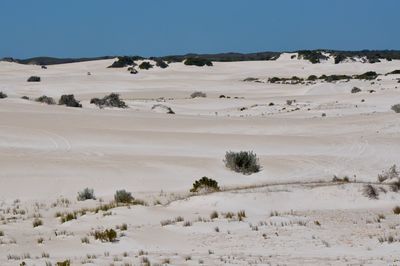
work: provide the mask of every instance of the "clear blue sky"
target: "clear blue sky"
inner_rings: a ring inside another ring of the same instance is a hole
[[[0,0],[0,57],[9,56],[19,58],[40,56],[76,57],[110,55],[135,55],[154,56],[192,52],[198,53],[276,51],[323,48],[345,50],[378,49],[400,49],[400,0],[232,0],[58,0]]]

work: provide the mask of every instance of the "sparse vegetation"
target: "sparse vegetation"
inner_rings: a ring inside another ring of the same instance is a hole
[[[127,192],[126,190],[117,190],[114,196],[114,200],[118,203],[123,203],[128,204],[133,202],[134,201],[134,197],[132,196],[131,192]]]
[[[92,199],[95,200],[96,198],[94,194],[94,190],[89,188],[85,188],[83,191],[79,192],[78,193],[77,200],[79,201],[83,201]]]
[[[358,75],[354,75],[353,78],[355,79],[372,80],[376,79],[378,76],[379,75],[375,72],[373,71],[369,71],[367,72],[366,72],[362,74]]]
[[[96,105],[100,108],[109,107],[123,108],[127,108],[128,107],[124,101],[120,99],[119,94],[115,93],[111,93],[111,94],[106,96],[101,99],[97,98],[92,98],[90,102],[91,104],[95,104]]]
[[[207,66],[213,66],[213,64],[209,59],[197,57],[190,57],[186,59],[184,63],[185,65],[194,66],[200,66],[198,67]]]
[[[400,174],[397,169],[397,167],[396,165],[392,165],[388,170],[384,171],[380,174],[378,176],[378,180],[379,182],[383,182],[387,180],[390,180],[400,178]]]
[[[373,185],[369,184],[363,186],[363,195],[369,198],[370,199],[375,199],[375,200],[379,198],[379,193],[378,189],[376,189]]]
[[[139,66],[138,65],[139,69],[147,70],[153,68],[153,66],[150,62],[146,61],[142,62]]]
[[[160,59],[156,60],[156,66],[161,68],[164,69],[168,67],[169,65],[163,60]]]
[[[201,179],[197,180],[193,183],[193,188],[189,191],[192,192],[210,192],[219,191],[220,189],[218,185],[218,182],[210,178],[204,176]]]
[[[73,94],[69,94],[71,95],[62,95],[60,99],[59,100],[59,105],[65,105],[69,107],[74,107],[81,108],[82,106],[75,98]]]
[[[397,206],[393,208],[393,213],[397,215],[400,215],[400,206]]]
[[[210,219],[215,219],[219,217],[218,212],[217,211],[213,211],[210,215]]]
[[[256,154],[251,151],[242,151],[238,152],[228,151],[225,155],[225,161],[224,159],[225,165],[226,167],[236,172],[248,175],[250,174],[259,172],[261,170],[261,166],[259,164],[259,159],[258,159]]]
[[[0,91],[0,99],[3,99],[8,97],[7,94],[3,93],[5,92]]]
[[[361,89],[357,87],[353,87],[351,91],[351,93],[358,93],[362,91]]]
[[[392,110],[397,113],[400,113],[400,104],[396,104],[392,106],[391,109]]]
[[[349,177],[347,176],[342,177],[344,178],[340,178],[335,175],[334,176],[332,179],[332,182],[339,182],[346,183],[350,182]]]
[[[33,223],[32,223],[34,228],[40,226],[44,225],[43,224],[43,221],[41,219],[37,218],[36,217],[33,221]]]
[[[113,242],[116,240],[117,236],[117,234],[115,230],[111,229],[107,229],[103,231],[96,230],[93,234],[95,239],[104,242]]]
[[[55,104],[55,100],[51,97],[49,97],[45,95],[41,96],[35,99],[36,102],[45,103],[49,105],[53,105]]]
[[[189,96],[192,98],[203,98],[207,97],[206,93],[200,91],[196,91],[194,92]]]
[[[40,82],[41,80],[42,79],[38,76],[32,76],[28,78],[27,81],[28,82]]]

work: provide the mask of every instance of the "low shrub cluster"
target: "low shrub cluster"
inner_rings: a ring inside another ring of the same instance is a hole
[[[6,94],[1,91],[0,92],[0,99],[3,99],[8,97],[7,94]]]
[[[379,197],[379,192],[377,188],[370,184],[368,184],[363,186],[363,192],[362,190],[363,195],[369,198],[370,199],[378,199]]]
[[[161,68],[164,69],[168,67],[169,66],[165,61],[160,59],[161,60],[156,60],[156,66]]]
[[[397,182],[400,177],[400,174],[398,170],[397,171],[397,167],[394,163],[388,170],[384,171],[380,174],[378,176],[378,180],[379,182],[383,182],[387,180],[389,181],[395,179],[397,179]]]
[[[184,63],[185,65],[194,66],[200,66],[198,67],[207,66],[213,66],[213,64],[209,59],[197,57],[187,57]]]
[[[114,198],[115,202],[119,203],[123,203],[128,204],[133,202],[134,201],[134,197],[132,196],[131,192],[127,192],[126,190],[117,190],[114,196]]]
[[[118,57],[118,59],[111,65],[107,68],[123,68],[129,66],[136,66],[135,60],[139,60],[143,59],[142,57],[138,56],[131,57],[129,56],[121,56],[123,57]]]
[[[90,102],[91,104],[95,104],[96,105],[100,108],[109,107],[123,108],[127,108],[128,107],[124,101],[119,98],[119,94],[114,93],[110,93],[112,94],[106,96],[101,99],[97,98],[92,98]]]
[[[49,97],[45,95],[41,96],[35,99],[36,102],[45,103],[49,105],[54,105],[56,103],[54,99],[51,97]]]
[[[362,91],[361,89],[357,87],[353,87],[351,91],[351,93],[358,93]]]
[[[96,230],[93,234],[95,239],[104,242],[115,242],[115,241],[117,238],[117,234],[115,230],[111,229],[107,229],[103,231]]]
[[[248,175],[250,174],[259,172],[261,170],[261,166],[259,164],[259,159],[258,159],[256,154],[251,151],[242,151],[238,152],[228,151],[225,155],[225,166],[233,171]]]
[[[146,61],[142,62],[139,66],[140,69],[147,70],[153,68],[153,65],[149,62]]]
[[[42,79],[38,76],[32,76],[28,78],[27,81],[28,82],[40,82],[41,80]]]
[[[391,109],[392,110],[397,113],[400,113],[400,104],[396,104],[392,106]]]
[[[65,105],[69,107],[76,107],[81,108],[82,106],[75,98],[73,94],[69,94],[71,95],[62,95],[60,99],[59,100],[59,105]]]
[[[313,64],[320,63],[322,59],[323,60],[326,60],[330,57],[323,55],[321,51],[303,50],[299,51],[298,52],[298,58],[310,61]]]
[[[94,194],[94,190],[93,189],[85,188],[83,191],[79,192],[78,193],[77,200],[79,201],[83,201],[91,199],[95,200],[96,198]]]
[[[203,98],[207,97],[206,93],[200,91],[196,91],[194,92],[189,96],[192,98]]]
[[[193,188],[189,191],[192,192],[210,192],[219,191],[220,189],[218,185],[218,182],[205,176],[198,180],[196,180],[193,184]]]
[[[376,79],[378,76],[379,75],[375,72],[373,71],[369,71],[367,72],[366,72],[362,74],[358,75],[354,75],[353,78],[355,79],[372,80]]]

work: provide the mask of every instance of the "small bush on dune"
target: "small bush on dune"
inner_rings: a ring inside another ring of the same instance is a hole
[[[203,98],[207,97],[206,93],[200,91],[196,91],[194,92],[189,96],[192,98]]]
[[[373,71],[370,71],[366,72],[360,75],[354,75],[353,78],[356,79],[373,80],[377,78],[378,76],[379,75],[375,72]]]
[[[36,102],[45,103],[49,105],[53,105],[55,104],[55,100],[51,97],[49,97],[45,95],[41,96],[35,99]]]
[[[153,68],[153,66],[150,62],[144,61],[146,62],[142,62],[139,66],[140,70],[141,69],[147,70]]]
[[[28,78],[27,81],[28,82],[40,82],[41,80],[41,78],[37,76],[32,76]]]
[[[43,221],[41,219],[37,218],[35,218],[33,222],[33,227],[37,227],[43,225]]]
[[[185,65],[194,66],[200,66],[198,67],[207,66],[213,66],[213,63],[209,60],[204,58],[194,57],[190,57],[186,59],[184,63]]]
[[[226,152],[224,161],[226,167],[236,172],[238,172],[244,174],[250,174],[258,172],[262,169],[261,168],[259,164],[259,159],[258,159],[256,154],[251,151],[244,151],[236,152],[228,151],[230,152]]]
[[[400,174],[397,169],[397,167],[396,165],[392,165],[388,170],[381,172],[383,173],[378,175],[378,180],[379,182],[383,182],[387,180],[391,180],[396,178],[400,178]]]
[[[169,66],[165,61],[161,60],[157,60],[156,62],[156,66],[161,68],[164,69],[168,67]]]
[[[319,78],[315,75],[311,75],[306,79],[309,81],[315,81]]]
[[[57,261],[56,266],[70,266],[71,265],[70,260],[64,260],[66,261],[58,262]]]
[[[31,99],[27,96],[22,96],[21,99],[27,100]]]
[[[62,95],[59,101],[59,105],[65,105],[69,107],[76,107],[81,108],[82,106],[75,98],[73,94],[69,94],[71,95]]]
[[[400,104],[396,104],[392,106],[391,109],[392,110],[397,113],[400,113]]]
[[[208,192],[219,191],[220,189],[218,185],[218,182],[212,179],[208,178],[204,176],[200,179],[196,181],[193,184],[193,188],[189,191],[192,192],[198,192],[203,191]]]
[[[100,108],[109,107],[123,108],[127,108],[128,107],[124,101],[119,98],[119,94],[113,93],[109,94],[111,95],[106,96],[101,99],[97,98],[92,98],[90,102],[91,104],[95,104],[96,105]]]
[[[116,240],[117,236],[117,234],[115,230],[111,229],[107,229],[103,231],[95,231],[94,233],[94,237],[96,240],[100,240],[103,242],[113,242]]]
[[[351,93],[357,93],[362,92],[360,91],[362,90],[357,87],[353,87],[351,91]]]
[[[132,203],[134,201],[134,197],[132,196],[131,192],[127,192],[126,190],[117,190],[114,196],[115,201],[118,203]]]
[[[85,188],[83,191],[79,192],[78,193],[77,200],[79,201],[83,201],[91,199],[95,200],[96,198],[94,194],[94,190],[93,189]]]
[[[8,97],[7,94],[6,94],[1,91],[0,92],[0,99],[7,98]]]
[[[369,198],[370,199],[378,199],[379,195],[379,191],[373,186],[370,184],[366,185],[364,185],[363,190],[363,195]]]
[[[399,215],[400,215],[400,206],[397,206],[393,208],[393,213]]]

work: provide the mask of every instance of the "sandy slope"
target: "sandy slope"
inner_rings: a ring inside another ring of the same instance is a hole
[[[146,256],[153,262],[160,263],[167,258],[175,265],[197,265],[203,261],[205,265],[232,264],[325,264],[340,265],[349,263],[384,265],[398,263],[400,243],[379,243],[378,237],[391,234],[398,237],[400,219],[390,211],[399,202],[400,194],[392,192],[383,193],[378,200],[370,200],[362,196],[362,184],[320,187],[296,185],[226,192],[191,198],[166,205],[152,205],[157,201],[164,203],[186,195],[194,180],[203,176],[215,178],[222,187],[230,187],[281,182],[330,181],[333,175],[347,175],[354,181],[375,181],[378,173],[399,161],[400,137],[400,117],[389,108],[400,101],[398,75],[381,76],[374,82],[354,80],[347,82],[290,85],[248,82],[242,82],[245,77],[255,77],[264,80],[274,76],[283,77],[331,74],[361,74],[367,71],[375,71],[383,74],[400,68],[400,62],[396,61],[373,64],[347,63],[334,65],[331,61],[316,65],[285,55],[275,62],[249,62],[219,63],[207,68],[189,67],[177,62],[164,70],[157,68],[131,75],[124,69],[107,69],[113,60],[109,60],[50,66],[45,70],[39,67],[0,62],[0,89],[10,97],[0,100],[0,217],[4,223],[0,225],[0,265],[16,265],[23,261],[6,257],[11,254],[17,257],[29,252],[28,265],[45,265],[45,261],[55,262],[70,258],[74,265],[93,260],[93,265],[122,265],[122,261],[136,266]],[[63,224],[54,215],[56,211],[77,210],[85,206],[98,206],[100,201],[76,202],[76,193],[86,187],[93,187],[98,198],[106,202],[112,199],[115,190],[123,188],[148,202],[149,206],[120,207],[111,211],[112,215],[88,214]],[[254,150],[259,156],[264,171],[245,177],[226,169],[222,160],[227,150]],[[109,228],[128,223],[128,231],[115,243],[102,243],[90,237],[90,244],[82,244],[80,239],[97,228]],[[84,104],[82,109],[46,105],[20,99],[24,95],[34,98],[44,94],[58,98],[65,93],[72,93]],[[125,110],[99,109],[89,104],[90,98],[112,92],[119,92],[131,108]],[[198,216],[208,218],[213,209],[219,212],[246,210],[246,221],[230,221],[224,218],[196,223]],[[183,222],[161,227],[160,221],[180,216],[192,222],[192,226],[183,227]],[[173,108],[176,114],[170,115],[151,109],[157,103]],[[207,92],[207,98],[190,99],[190,94],[196,90]],[[32,229],[33,215],[42,215],[43,225]],[[29,84],[26,80],[31,75],[41,75],[42,82]],[[69,206],[51,205],[62,197],[70,200]],[[362,93],[350,94],[354,86],[361,88]],[[291,107],[286,104],[288,99],[297,99]],[[278,217],[270,217],[270,211],[279,211]],[[137,257],[139,250],[146,250],[148,254]],[[377,222],[377,214],[383,214],[387,217]],[[37,244],[38,237],[44,237],[44,244]],[[42,252],[49,253],[50,258],[42,258]],[[13,209],[23,209],[26,213],[21,214]],[[55,231],[64,233],[55,237]],[[218,98],[222,94],[231,98]]]

